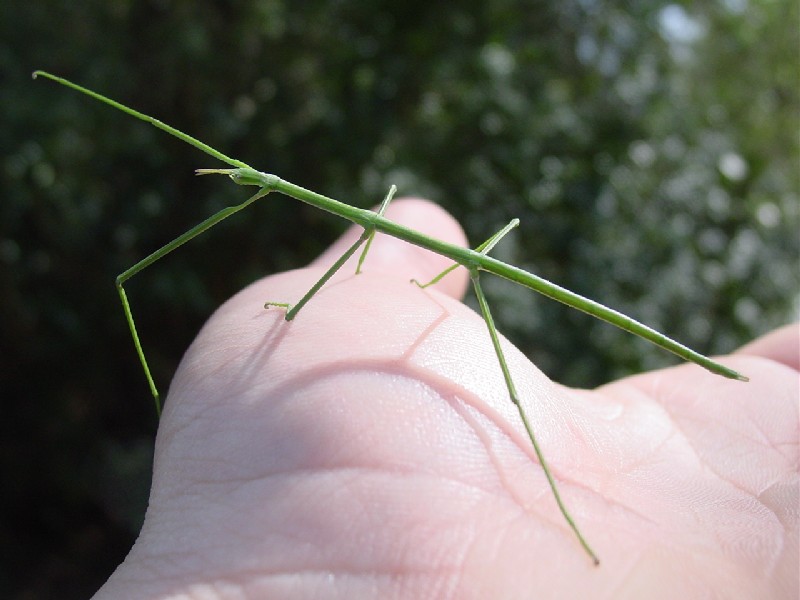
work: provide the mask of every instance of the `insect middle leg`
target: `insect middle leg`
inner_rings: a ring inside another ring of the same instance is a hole
[[[296,316],[299,311],[349,259],[358,249],[362,244],[367,243],[360,256],[357,265],[356,274],[360,274],[362,266],[375,234],[375,227],[366,227],[359,238],[345,252],[321,277],[296,304],[269,301],[265,303],[264,308],[281,307],[286,309],[285,320],[290,321]],[[391,200],[396,192],[396,187],[392,186],[376,212],[377,216],[383,216]]]

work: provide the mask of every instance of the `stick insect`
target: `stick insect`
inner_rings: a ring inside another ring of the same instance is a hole
[[[295,305],[267,301],[264,307],[279,306],[285,308],[285,321],[291,321],[305,305],[363,244],[356,272],[360,272],[375,233],[380,232],[437,253],[454,261],[453,265],[426,283],[413,282],[423,288],[432,285],[460,265],[467,269],[502,372],[510,400],[515,405],[559,509],[581,546],[595,565],[599,565],[599,559],[582,534],[565,506],[516,390],[480,279],[483,271],[509,280],[621,328],[710,371],[728,378],[747,381],[746,377],[722,365],[619,312],[568,290],[533,274],[489,256],[490,251],[520,220],[515,219],[475,249],[464,248],[446,243],[386,219],[383,215],[395,192],[393,185],[376,212],[357,208],[286,181],[275,175],[259,172],[243,162],[229,157],[195,138],[156,119],[70,81],[43,71],[35,71],[33,77],[41,76],[73,89],[156,127],[226,164],[231,168],[197,169],[197,175],[218,174],[227,176],[238,185],[257,187],[257,191],[242,203],[221,210],[154,252],[116,277],[116,286],[137,354],[153,397],[157,414],[161,414],[161,400],[144,354],[128,299],[123,286],[132,277],[190,240],[272,192],[278,192],[338,216],[362,227],[364,232]]]

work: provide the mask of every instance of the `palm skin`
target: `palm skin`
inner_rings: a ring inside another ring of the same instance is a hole
[[[722,360],[751,378],[749,383],[726,380],[689,364],[628,378],[592,391],[573,390],[552,382],[508,343],[505,348],[514,380],[568,508],[603,563],[595,568],[560,515],[506,388],[482,319],[458,301],[468,282],[462,268],[424,292],[408,282],[413,276],[424,281],[448,266],[446,259],[379,235],[359,276],[349,264],[288,324],[279,309],[263,310],[264,301],[298,300],[359,232],[352,230],[309,268],[264,278],[237,294],[215,313],[190,347],[172,384],[158,432],[153,486],[145,524],[130,554],[96,598],[796,598],[798,593],[798,326],[782,328]],[[452,219],[428,202],[396,200],[387,217],[454,243],[463,243],[463,234]]]

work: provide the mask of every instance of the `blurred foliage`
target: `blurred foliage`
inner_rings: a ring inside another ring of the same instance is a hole
[[[115,275],[211,213],[242,198],[243,191],[220,180],[194,178],[193,168],[215,166],[206,156],[128,117],[29,75],[37,67],[61,74],[164,120],[251,164],[322,193],[365,207],[378,202],[389,185],[438,201],[457,216],[475,244],[518,216],[523,224],[494,254],[630,314],[704,352],[722,353],[797,316],[800,189],[798,166],[798,4],[758,0],[611,2],[604,0],[451,2],[259,1],[109,0],[74,3],[47,1],[0,3],[0,101],[1,107],[0,314],[2,319],[3,467],[0,592],[3,598],[85,597],[105,579],[128,550],[144,513],[155,418],[113,286]],[[305,264],[340,232],[343,224],[293,201],[271,197],[134,279],[128,290],[157,379],[164,388],[188,343],[215,306],[256,277]],[[591,386],[628,373],[673,363],[672,357],[573,310],[497,281],[488,286],[502,330],[551,376],[568,384]]]

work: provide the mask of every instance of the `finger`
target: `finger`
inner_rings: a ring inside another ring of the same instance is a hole
[[[790,367],[796,370],[800,370],[800,324],[794,323],[775,330],[747,344],[735,352],[735,354],[745,354],[767,358]]]
[[[363,267],[364,272],[387,272],[405,280],[416,279],[422,282],[428,281],[453,264],[453,260],[384,234],[376,233]],[[442,208],[431,202],[416,198],[404,198],[392,201],[385,214],[386,218],[427,235],[454,245],[466,246],[466,237],[458,222]],[[314,261],[311,266],[326,267],[334,263],[356,240],[363,230],[360,226],[353,226],[327,250]],[[467,287],[468,275],[465,269],[459,267],[436,284],[436,289],[455,298],[462,297]],[[344,269],[355,269],[361,249],[348,262]]]

